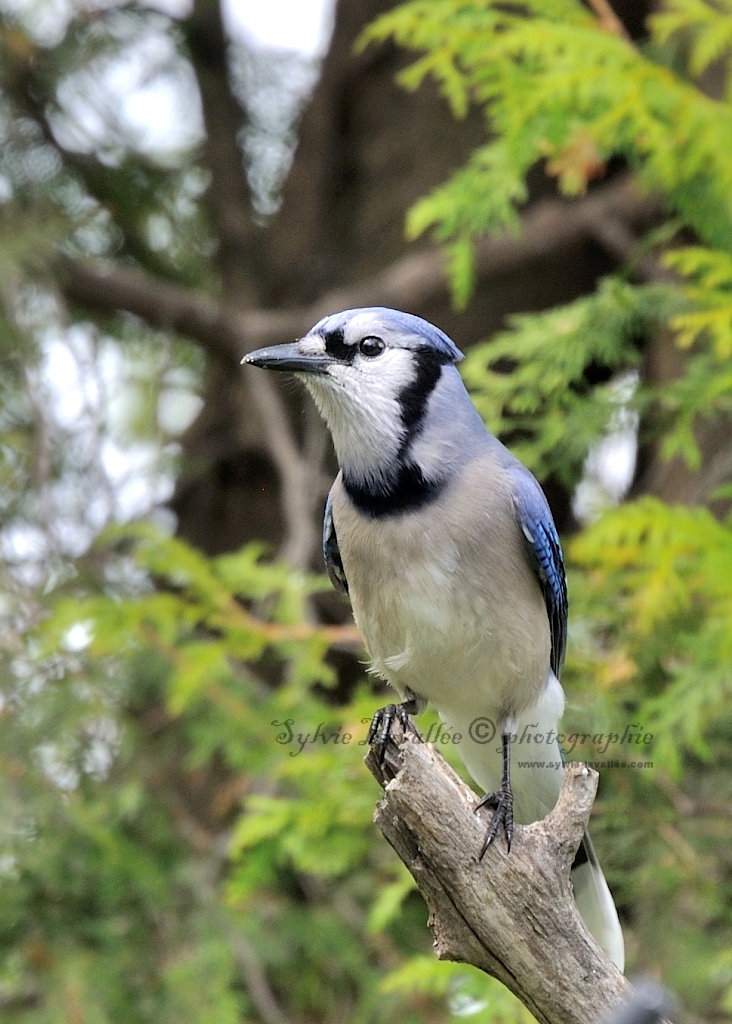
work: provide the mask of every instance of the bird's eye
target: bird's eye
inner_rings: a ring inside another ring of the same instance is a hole
[[[359,350],[361,354],[367,357],[374,357],[379,355],[385,350],[385,344],[382,339],[374,336],[367,336],[360,341]]]

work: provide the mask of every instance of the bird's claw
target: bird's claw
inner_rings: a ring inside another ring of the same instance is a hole
[[[409,731],[417,732],[409,716],[417,712],[416,702],[410,700],[399,704],[390,704],[377,710],[374,714],[370,725],[367,740],[369,746],[373,746],[377,755],[379,765],[383,764],[388,743],[394,722],[399,721],[405,734]]]
[[[510,852],[514,830],[513,807],[513,795],[510,786],[502,785],[497,791],[484,796],[475,807],[475,813],[483,807],[493,808],[493,814],[478,860],[482,860],[488,848],[496,837],[502,825],[506,837],[507,851]]]

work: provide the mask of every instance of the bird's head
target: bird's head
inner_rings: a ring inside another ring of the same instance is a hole
[[[298,342],[261,349],[246,356],[242,362],[261,367],[294,372],[306,385],[329,427],[344,476],[366,486],[385,487],[397,468],[407,463],[424,462],[425,473],[430,473],[429,458],[419,460],[416,449],[429,419],[449,432],[450,406],[461,406],[465,400],[474,412],[454,365],[463,355],[446,334],[418,316],[382,307],[348,310],[323,318]]]

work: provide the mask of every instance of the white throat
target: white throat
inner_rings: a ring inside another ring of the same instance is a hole
[[[301,375],[331,433],[339,465],[347,477],[362,484],[382,484],[393,474],[406,433],[402,422],[400,405],[392,386],[387,387],[386,382],[372,381],[367,393],[358,394],[348,387],[348,379],[342,380],[342,371],[337,367],[327,378],[310,375]]]

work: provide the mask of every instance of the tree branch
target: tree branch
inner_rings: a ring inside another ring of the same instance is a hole
[[[190,289],[153,279],[142,271],[110,262],[82,262],[61,256],[61,287],[69,299],[102,313],[125,310],[141,317],[153,326],[189,335],[220,359],[238,362],[247,351],[300,336],[324,315],[342,309],[375,304],[417,310],[448,293],[443,256],[438,249],[430,248],[404,257],[370,279],[325,294],[311,306],[282,310],[247,310],[215,300]],[[554,255],[585,238],[598,239],[598,225],[620,222],[627,231],[650,224],[663,212],[659,198],[641,194],[629,176],[600,187],[581,200],[546,199],[538,203],[524,214],[520,236],[506,235],[486,237],[477,244],[477,278],[484,281]]]
[[[470,963],[503,982],[543,1024],[593,1024],[607,1018],[631,993],[631,987],[590,936],[575,906],[570,875],[572,862],[587,825],[599,776],[580,763],[568,764],[557,805],[543,821],[517,827],[509,855],[501,842],[492,846],[480,862],[478,858],[486,828],[486,817],[474,814],[478,799],[433,747],[410,734],[405,737],[397,725],[381,766],[372,751],[365,761],[386,792],[376,809],[375,822],[413,875],[426,902],[437,958]]]
[[[645,282],[666,283],[678,283],[679,279],[678,275],[663,267],[651,252],[643,252],[639,244],[639,240],[627,224],[619,220],[612,220],[608,218],[598,218],[597,221],[588,225],[596,241],[606,252],[620,263],[631,267],[635,274]]]
[[[237,139],[247,116],[232,92],[228,71],[228,47],[222,22],[220,6],[203,0],[197,0],[190,17],[182,23],[200,91],[206,135],[203,158],[213,178],[204,198],[213,218],[220,244],[216,257],[226,295],[238,295],[247,303],[256,303],[262,284],[260,278],[262,271],[261,249],[263,236],[253,219],[250,191],[244,169],[243,155]]]
[[[231,927],[229,931],[229,942],[245,983],[246,989],[260,1017],[265,1024],[296,1024],[293,1020],[286,1015],[280,1006],[273,992],[255,949],[241,930]]]
[[[371,278],[327,293],[311,306],[280,310],[247,309],[159,279],[131,266],[112,262],[77,261],[60,255],[60,285],[68,299],[103,313],[126,309],[155,327],[184,334],[203,345],[209,353],[236,372],[241,356],[252,349],[300,337],[325,314],[358,306],[383,305],[420,311],[448,293],[442,252],[433,247],[404,257]],[[661,211],[659,200],[640,194],[628,176],[598,188],[587,197],[572,201],[548,198],[524,213],[521,236],[484,237],[477,245],[477,276],[483,282],[543,259],[550,259],[583,239],[592,239],[622,263],[633,255],[636,237],[634,231],[658,218]],[[260,374],[255,382],[248,382],[248,395],[262,422],[261,440],[279,474],[286,531],[281,554],[293,567],[308,565],[318,539],[313,512],[322,496],[320,469],[322,453],[299,446],[278,386]],[[654,277],[661,271],[649,256],[639,268],[644,277]]]
[[[294,438],[285,405],[275,383],[266,375],[258,375],[255,383],[252,377],[252,367],[245,368],[249,394],[260,414],[264,430],[264,440],[269,454],[278,471],[282,492],[282,505],[285,523],[285,536],[279,555],[294,568],[306,569],[314,552],[318,533],[313,516],[315,500],[319,492],[317,485],[319,474],[305,453],[301,453]]]
[[[608,0],[587,0],[588,4],[593,10],[597,16],[599,24],[604,30],[621,38],[632,43],[630,36],[621,20],[615,13]]]
[[[14,991],[10,989],[0,989],[0,1012],[12,1014],[38,1007],[42,1001],[43,994],[41,989],[33,986],[30,986]]]

